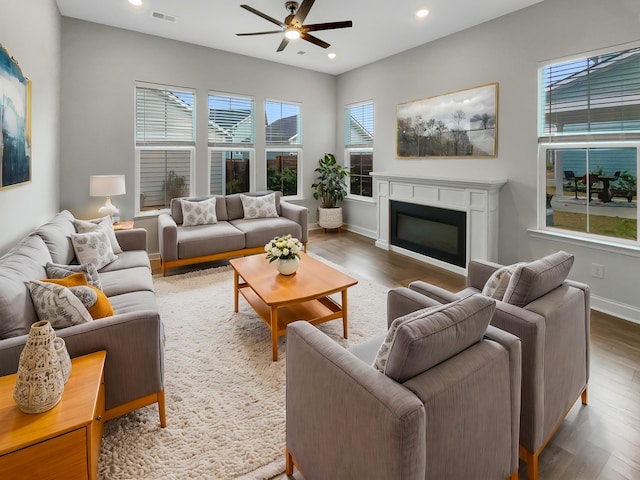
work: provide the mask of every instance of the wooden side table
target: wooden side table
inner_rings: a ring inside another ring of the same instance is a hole
[[[53,409],[39,414],[24,414],[13,400],[13,391],[17,375],[0,376],[0,478],[6,480],[30,478],[45,479],[96,479],[103,425],[104,405],[104,364],[107,352],[102,351],[72,359],[72,370],[61,400]]]
[[[130,230],[134,228],[134,222],[135,221],[132,220],[128,221],[122,221],[118,223],[113,225],[114,230],[118,231],[119,230]]]

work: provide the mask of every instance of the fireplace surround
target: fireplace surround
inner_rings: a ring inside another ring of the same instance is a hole
[[[486,178],[474,179],[448,178],[381,172],[373,172],[375,197],[377,206],[377,232],[376,247],[395,251],[466,276],[466,265],[471,258],[498,262],[498,237],[499,191],[507,180]],[[398,241],[397,237],[398,223],[393,218],[399,204],[401,208],[401,229],[408,233],[409,239]],[[433,223],[419,224],[426,215],[427,219]],[[426,228],[430,228],[433,233],[426,234]],[[419,247],[416,243],[427,244]]]

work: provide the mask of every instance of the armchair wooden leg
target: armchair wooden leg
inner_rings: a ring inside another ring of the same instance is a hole
[[[587,405],[588,403],[588,385],[586,385],[581,395],[581,400],[583,405]]]
[[[521,445],[520,446],[519,451],[521,460],[522,459],[527,463],[528,475],[529,480],[538,480],[538,459],[540,452],[542,448],[537,452],[533,453],[530,452]]]
[[[286,469],[285,473],[288,475],[293,475],[294,465],[292,456],[287,447],[286,450]]]

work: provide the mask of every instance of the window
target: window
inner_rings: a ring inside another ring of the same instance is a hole
[[[194,111],[195,93],[189,90],[171,87],[155,86],[138,84],[135,92],[136,181],[137,212],[152,211],[169,207],[170,199],[191,194],[192,176],[195,149],[195,116]]]
[[[296,104],[273,101],[265,101],[265,130],[267,147],[266,152],[266,166],[267,188],[281,191],[284,196],[289,197],[298,196],[302,189],[300,182],[302,181],[301,167],[302,163],[302,151],[300,147],[302,143],[301,120],[301,106]]]
[[[563,230],[590,236],[598,235],[612,238],[623,243],[638,244],[637,174],[640,161],[640,47],[614,52],[600,52],[585,57],[547,65],[540,69],[539,90],[539,137],[540,191],[544,193],[539,223],[545,228]]]
[[[372,177],[368,174],[373,171],[373,155],[374,119],[373,102],[362,103],[345,107],[345,132],[346,162],[350,172],[349,183],[349,194],[365,197],[373,197]]]
[[[254,100],[249,97],[217,93],[210,93],[208,99],[209,122],[208,127],[209,155],[209,193],[214,194],[230,194],[250,191],[252,184],[255,128],[255,111]]]
[[[267,173],[267,189],[277,191],[281,191],[283,196],[293,196],[297,195],[298,189],[298,180],[301,176],[298,171],[300,163],[301,153],[301,149],[277,150],[267,149],[266,153]]]

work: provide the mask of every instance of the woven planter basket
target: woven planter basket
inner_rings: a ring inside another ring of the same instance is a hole
[[[343,223],[342,207],[330,208],[325,208],[319,207],[319,219],[318,224],[323,228],[327,228],[332,229],[341,227]]]

